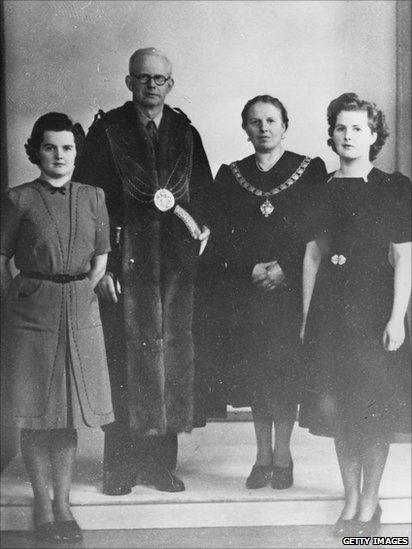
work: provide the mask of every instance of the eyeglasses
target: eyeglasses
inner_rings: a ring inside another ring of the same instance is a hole
[[[161,86],[163,86],[170,78],[171,77],[166,77],[163,75],[158,74],[154,75],[153,76],[145,73],[140,74],[136,74],[132,72],[129,74],[134,77],[142,84],[146,84],[150,82],[152,80],[154,80],[155,84]]]

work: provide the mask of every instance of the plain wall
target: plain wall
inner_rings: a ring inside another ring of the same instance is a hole
[[[375,165],[391,172],[396,168],[395,140],[396,85],[396,1],[292,1],[21,1],[4,1],[8,183],[13,186],[38,176],[38,169],[29,163],[23,146],[37,117],[51,110],[65,112],[88,129],[98,108],[109,110],[131,98],[124,82],[130,54],[137,48],[151,46],[164,50],[173,62],[175,85],[166,102],[185,111],[200,132],[214,175],[220,165],[243,157],[253,152],[240,125],[240,113],[246,101],[257,94],[270,93],[283,101],[289,111],[290,127],[285,144],[287,149],[323,158],[329,170],[337,169],[337,158],[327,145],[326,107],[331,99],[346,91],[354,91],[378,104],[386,113],[391,135]]]

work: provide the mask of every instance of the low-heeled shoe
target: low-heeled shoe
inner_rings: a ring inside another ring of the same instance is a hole
[[[78,524],[75,520],[69,520],[65,521],[56,521],[57,530],[63,542],[69,541],[74,542],[82,541],[83,537],[82,532]]]
[[[141,479],[142,483],[146,485],[153,486],[159,491],[172,492],[180,492],[185,490],[185,486],[182,480],[177,477],[171,470],[166,467],[160,466],[156,466],[144,472]]]
[[[257,465],[255,464],[252,469],[250,474],[246,481],[246,487],[250,489],[256,489],[261,488],[266,486],[270,483],[272,472],[272,467],[264,465]]]
[[[272,477],[271,484],[273,489],[287,489],[293,485],[293,463],[292,458],[288,467],[281,467],[273,465],[272,473]]]
[[[375,535],[379,529],[380,525],[382,510],[380,505],[378,504],[373,515],[369,521],[364,521],[354,520],[353,529],[353,537],[371,537]]]
[[[38,540],[50,543],[54,543],[63,541],[58,529],[56,522],[45,522],[47,523],[34,524],[34,532],[35,536]]]

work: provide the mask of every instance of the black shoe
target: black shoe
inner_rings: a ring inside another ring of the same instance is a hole
[[[104,471],[103,476],[103,488],[102,490],[104,494],[109,495],[115,496],[124,495],[131,493],[133,484],[131,477],[128,475],[121,474],[115,471],[111,472],[107,471]]]
[[[160,491],[171,492],[180,492],[185,490],[185,486],[182,480],[177,477],[171,470],[163,466],[158,466],[154,467],[149,470],[145,471],[141,478],[142,483],[148,485],[153,485],[156,489]]]
[[[266,486],[270,483],[272,470],[272,466],[258,465],[255,464],[252,469],[250,474],[246,481],[246,487],[250,489],[258,489]]]
[[[82,532],[78,524],[75,520],[70,520],[66,521],[56,521],[57,530],[63,542],[78,542],[83,540]]]
[[[35,524],[34,529],[34,533],[37,540],[49,543],[58,543],[63,541],[57,526],[56,522],[49,522],[45,523]]]
[[[380,522],[382,510],[379,504],[378,504],[372,517],[369,521],[365,521],[353,520],[353,531],[352,536],[357,537],[371,537],[375,535],[378,531],[380,526]]]
[[[273,465],[272,473],[272,477],[271,484],[273,489],[287,489],[293,485],[293,463],[292,458],[288,467],[281,467]]]
[[[335,524],[332,532],[334,537],[338,537],[351,536],[354,530],[354,526],[355,520],[353,519],[342,519],[340,516],[338,520]]]

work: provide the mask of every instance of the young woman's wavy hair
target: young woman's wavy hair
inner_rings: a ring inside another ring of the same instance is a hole
[[[71,120],[66,114],[55,112],[50,112],[42,116],[35,122],[30,136],[24,146],[29,159],[33,164],[40,165],[39,154],[41,144],[46,131],[68,131],[73,133],[76,146],[77,156],[78,157],[81,151],[85,136],[82,126],[78,123],[73,124]]]
[[[289,122],[288,114],[286,109],[280,100],[269,95],[259,95],[249,100],[245,105],[243,109],[241,114],[242,122],[242,128],[245,128],[247,121],[248,111],[254,104],[259,103],[269,103],[279,109],[281,113],[282,121],[286,129],[288,128]]]
[[[382,148],[389,134],[384,114],[381,110],[377,108],[376,104],[362,99],[356,93],[350,93],[345,93],[330,102],[327,111],[327,119],[329,126],[328,130],[329,138],[327,143],[335,153],[336,149],[332,138],[338,114],[343,111],[363,111],[367,112],[368,118],[368,124],[372,132],[377,134],[377,140],[371,145],[370,150],[369,157],[371,161],[375,159]]]

